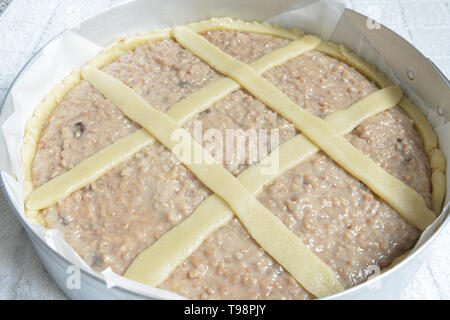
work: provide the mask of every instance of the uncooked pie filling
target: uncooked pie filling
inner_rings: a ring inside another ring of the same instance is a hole
[[[144,148],[131,159],[121,164],[93,183],[43,211],[47,227],[61,230],[69,244],[97,271],[110,267],[119,274],[123,273],[139,253],[192,213],[199,204],[212,193],[158,142]],[[414,245],[419,235],[417,230],[360,182],[321,152],[266,185],[257,199],[272,212],[336,273],[345,288],[364,282],[377,266],[382,268]],[[297,299],[312,297],[291,275],[285,271],[250,237],[235,217],[231,223],[218,230],[159,287],[190,298],[273,299]],[[37,187],[72,168],[82,160],[122,137],[140,128],[86,82],[82,81],[66,95],[44,126],[32,168],[33,183]],[[164,111],[186,96],[223,77],[171,39],[141,44],[102,69],[131,87],[156,109]],[[313,50],[265,73],[265,77],[302,108],[319,117],[344,109],[379,89],[349,65]],[[412,121],[396,106],[365,121],[345,138],[387,171],[417,191],[430,207],[431,200],[430,169],[428,157],[423,149],[422,140]],[[183,126],[192,133],[195,121],[201,121],[203,130],[218,129],[225,133],[225,129],[279,129],[280,143],[298,134],[293,125],[243,90],[237,90]],[[210,31],[203,35],[212,43],[241,61],[248,63],[286,44],[288,40],[265,35],[226,31]],[[243,171],[248,165],[224,161],[223,165],[235,176]]]

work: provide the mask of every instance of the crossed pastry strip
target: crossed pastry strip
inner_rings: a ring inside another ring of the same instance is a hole
[[[230,77],[218,81],[192,94],[175,105],[165,114],[152,108],[129,87],[98,69],[87,68],[82,76],[133,120],[142,125],[143,129],[119,140],[83,161],[73,169],[50,181],[33,192],[26,203],[28,208],[39,209],[49,206],[73,192],[87,185],[121,162],[127,159],[144,146],[158,140],[170,150],[175,146],[170,134],[175,130],[181,130],[180,124],[242,86],[267,105],[291,121],[302,133],[280,145],[280,170],[272,176],[260,175],[261,162],[245,171],[235,178],[223,167],[210,159],[209,164],[184,164],[216,194],[201,203],[194,213],[160,238],[151,246],[142,252],[126,272],[124,276],[155,286],[161,284],[176,267],[189,257],[212,232],[229,222],[235,213],[255,240],[311,293],[319,297],[334,293],[343,289],[333,272],[270,212],[253,197],[264,185],[321,149],[348,171],[364,183],[419,229],[424,230],[435,218],[419,194],[397,179],[387,173],[341,137],[352,130],[365,119],[397,104],[402,96],[399,87],[391,87],[380,90],[347,109],[333,113],[323,120],[309,114],[294,104],[278,89],[259,75],[265,71],[320,45],[320,39],[313,36],[306,36],[247,65],[229,56],[194,32],[205,27],[200,23],[190,28],[174,28],[173,35],[177,41],[220,72]],[[275,29],[282,36],[296,38],[299,34],[291,34]],[[324,47],[329,51],[337,50],[332,47]],[[267,235],[276,233],[277,237],[271,237]],[[196,143],[192,139],[191,148]],[[75,183],[70,182],[75,177]]]

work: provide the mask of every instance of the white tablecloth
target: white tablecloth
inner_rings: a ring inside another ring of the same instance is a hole
[[[48,41],[67,27],[97,12],[119,3],[124,0],[13,0],[0,19],[0,101],[2,101],[8,88],[16,75],[29,58]],[[402,0],[392,1],[350,0],[348,6],[379,21],[399,34],[409,41],[428,57],[449,77],[450,73],[450,0]],[[66,299],[64,295],[51,279],[37,257],[25,232],[12,213],[2,193],[0,199],[0,299]],[[450,225],[433,244],[428,258],[399,298],[432,299],[450,299]]]

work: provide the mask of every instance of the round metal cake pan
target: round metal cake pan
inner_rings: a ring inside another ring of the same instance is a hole
[[[246,20],[260,20],[261,15],[271,16],[270,12],[259,13],[259,18],[248,13],[244,15],[245,10],[237,10],[233,8],[232,12],[209,5],[208,1],[198,0],[204,5],[188,12],[171,7],[169,2],[161,9],[161,1],[128,1],[89,18],[70,30],[100,45],[106,45],[112,41],[120,34],[133,34],[158,28],[158,23],[148,17],[148,12],[161,12],[160,21],[167,21],[168,12],[177,12],[175,23],[182,24],[216,16],[229,16]],[[69,289],[66,283],[69,275],[66,270],[73,264],[50,247],[37,235],[12,204],[11,196],[6,190],[3,178],[1,182],[3,192],[10,203],[12,210],[25,229],[37,253],[46,269],[57,284],[68,297],[74,299],[149,299],[156,298],[137,293],[117,286],[108,289],[105,280],[98,275],[81,269],[81,285],[79,289]],[[399,298],[402,291],[416,272],[428,254],[430,245],[449,222],[450,216],[448,216],[429,240],[403,261],[391,269],[368,281],[343,292],[329,297],[326,299],[394,299]],[[381,25],[381,31],[387,37],[395,40],[405,56],[414,57],[414,70],[420,70],[420,76],[426,79],[433,79],[432,83],[422,86],[417,90],[426,103],[432,108],[439,106],[444,109],[444,115],[450,115],[450,106],[440,103],[443,99],[436,96],[435,89],[439,87],[442,94],[450,95],[450,84],[441,72],[426,58],[409,43],[387,28]],[[0,127],[11,113],[12,89],[21,79],[31,65],[37,61],[43,54],[42,48],[24,67],[13,82],[2,105],[0,116]],[[5,170],[6,166],[3,155],[8,152],[4,138],[0,132],[0,170]],[[367,17],[346,8],[344,13],[348,18],[362,21],[366,21]],[[352,41],[350,37],[339,39],[342,43],[352,48]],[[61,34],[49,42],[59,39]],[[403,74],[403,70],[396,70],[399,74]]]

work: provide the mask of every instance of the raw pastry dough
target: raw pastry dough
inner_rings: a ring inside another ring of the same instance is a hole
[[[256,73],[250,66],[239,61],[224,52],[199,35],[184,27],[174,27],[173,32],[174,36],[177,41],[215,69],[237,81],[254,96],[295,125],[300,131],[322,149],[331,158],[355,177],[367,185],[372,191],[378,195],[400,214],[417,228],[422,231],[434,221],[436,217],[434,213],[428,209],[424,199],[414,190],[401,181],[389,174],[342,137],[323,120],[311,114],[299,107],[270,82]]]
[[[216,230],[229,223],[233,216],[231,209],[217,195],[212,195],[201,203],[190,216],[166,233],[152,245],[146,249],[133,261],[125,275],[126,277],[144,279],[148,284],[155,287],[163,283],[174,270],[180,265]],[[263,162],[250,167],[240,174],[237,178],[242,184],[246,188],[254,195],[258,194],[264,186],[288,170],[304,161],[320,150],[300,134],[278,146],[279,152],[276,156],[280,157],[279,171],[271,175],[261,173]],[[389,87],[378,91],[364,98],[347,109],[329,115],[324,119],[342,135],[349,133],[363,121],[383,111],[393,107],[399,102],[403,94],[399,87]],[[272,153],[269,157],[276,153]]]
[[[36,189],[27,199],[26,206],[29,210],[39,210],[50,206],[74,192],[90,184],[123,161],[128,159],[145,146],[154,142],[154,139],[142,128],[128,137],[123,137],[92,156],[87,158],[67,172],[58,176]],[[193,93],[173,106],[167,111],[167,115],[174,119],[181,124],[197,114],[205,110],[232,92],[240,88],[239,84],[232,79],[226,78],[217,81]],[[321,42],[320,38],[313,36],[305,36],[254,61],[250,65],[260,74],[283,63],[292,58],[314,49]],[[88,68],[99,63],[90,63],[87,67]]]
[[[203,201],[192,215],[167,233],[145,251],[139,255],[125,275],[145,280],[149,284],[158,285],[201,244],[208,235],[231,219],[232,213],[226,202],[235,210],[249,231],[261,245],[266,246],[270,254],[312,293],[320,297],[343,289],[331,270],[313,254],[274,216],[254,199],[253,195],[280,174],[317,152],[319,148],[302,135],[298,135],[279,146],[280,171],[271,175],[260,175],[264,160],[241,173],[238,178],[230,177],[224,168],[215,164],[210,171],[201,165],[195,168],[195,172],[208,181],[207,185],[218,187],[217,182],[209,181],[210,174],[229,181],[228,187],[220,183],[222,198],[214,195]],[[344,164],[344,168],[351,169],[354,160],[349,161],[348,154],[343,154],[332,144],[343,142],[341,135],[349,132],[363,120],[396,104],[402,95],[398,87],[385,88],[363,99],[348,109],[331,114],[324,121],[298,111],[286,97],[266,83],[259,75],[271,68],[307,51],[315,49],[347,63],[355,68],[382,88],[390,86],[391,82],[380,72],[343,46],[321,42],[316,36],[306,36],[299,30],[290,30],[267,24],[251,23],[222,18],[195,23],[174,31],[180,36],[190,35],[189,31],[198,33],[218,29],[252,32],[282,37],[292,40],[299,39],[247,65],[225,58],[222,51],[209,62],[220,65],[220,70],[236,79],[224,78],[192,94],[175,105],[164,115],[159,115],[168,126],[160,129],[163,135],[198,113],[206,109],[231,92],[240,88],[241,81],[270,106],[304,129],[308,136],[329,151]],[[34,222],[42,223],[38,209],[46,207],[94,181],[122,161],[126,160],[141,148],[156,141],[144,128],[123,138],[83,161],[73,169],[47,183],[32,194],[31,167],[42,126],[51,113],[67,92],[81,80],[81,72],[76,70],[55,87],[37,108],[31,119],[27,122],[22,150],[22,164],[24,179],[24,194],[27,201],[27,217]],[[357,172],[373,183],[368,183],[357,175],[355,176],[383,194],[392,192],[379,189],[393,190],[389,201],[383,197],[394,209],[403,214],[422,230],[434,217],[419,195],[385,172],[369,163],[371,170],[368,174]],[[432,208],[438,214],[445,194],[445,159],[438,147],[436,135],[423,115],[411,101],[404,96],[399,105],[410,116],[423,139],[425,148],[430,158],[432,173]],[[165,29],[129,38],[120,38],[86,65],[91,68],[100,68],[142,43],[170,38],[173,30]],[[345,149],[356,157],[359,171],[369,162],[355,150],[346,145]],[[102,80],[104,75],[96,69],[87,69],[85,74]],[[277,242],[267,235],[275,230],[285,237],[285,241]],[[200,56],[213,50],[211,45],[202,48]],[[142,106],[145,114],[150,107],[143,102]],[[264,92],[257,88],[260,84],[270,91]],[[125,91],[132,96],[136,95],[125,86]],[[245,193],[242,198],[236,196],[236,191]],[[126,103],[116,94],[119,104]],[[316,125],[324,131],[315,133]],[[293,247],[294,255],[289,252],[288,247]],[[304,257],[308,263],[299,263]],[[255,214],[262,216],[255,221]],[[301,118],[309,119],[302,124]],[[252,86],[249,79],[257,84]],[[117,80],[111,80],[117,86]]]
[[[276,217],[257,200],[236,178],[221,165],[217,163],[201,145],[194,141],[190,134],[186,132],[185,137],[193,155],[195,149],[203,150],[203,162],[183,161],[183,164],[193,172],[199,180],[220,197],[231,207],[253,239],[279,263],[307,290],[319,298],[342,291],[342,286],[332,270],[304,245],[302,241],[296,236]],[[185,131],[176,122],[166,114],[156,110],[130,88],[120,81],[102,71],[92,68],[83,70],[83,77],[131,119],[140,124],[158,139],[158,141],[171,151],[177,146],[178,142],[172,139],[174,132]],[[150,275],[145,268],[130,267],[126,274],[130,279],[145,283]]]

